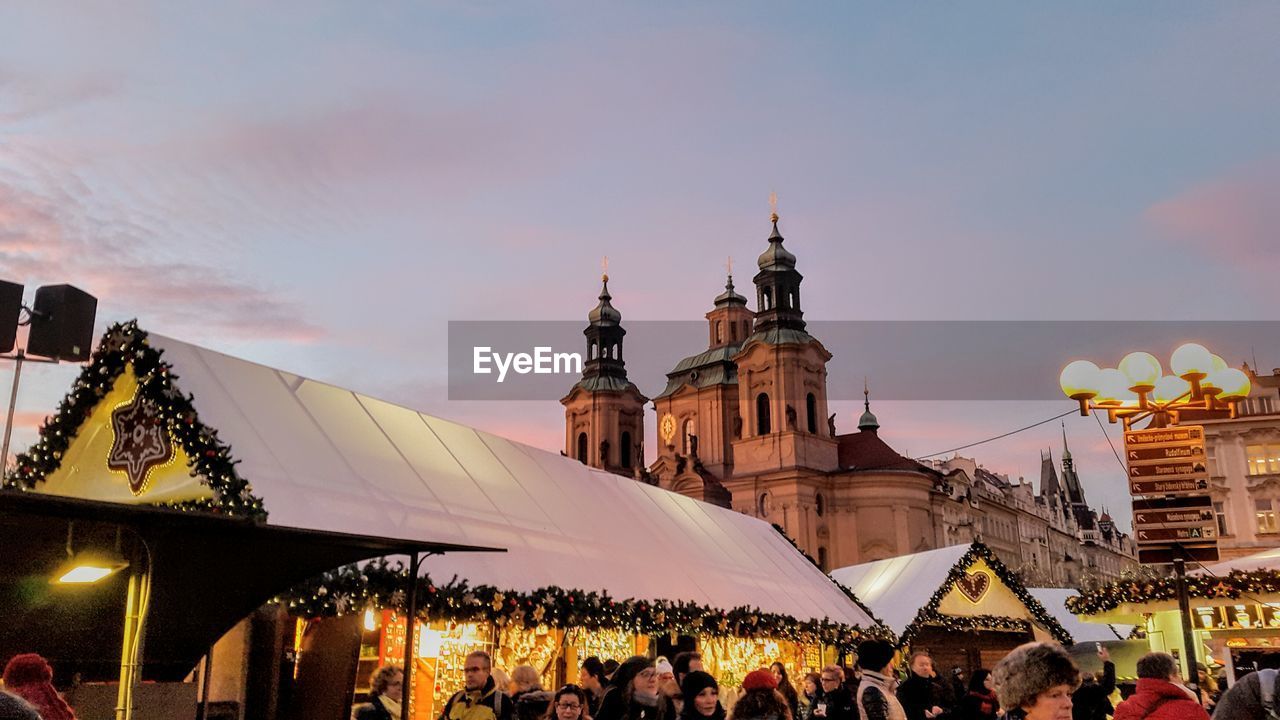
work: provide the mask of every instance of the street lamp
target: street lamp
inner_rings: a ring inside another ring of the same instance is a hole
[[[1128,430],[1134,422],[1151,417],[1150,427],[1165,427],[1178,422],[1178,414],[1189,409],[1232,418],[1236,417],[1236,404],[1249,395],[1251,384],[1247,375],[1238,369],[1228,367],[1222,359],[1198,343],[1186,343],[1175,350],[1170,359],[1171,374],[1165,374],[1159,359],[1147,352],[1132,352],[1123,357],[1117,368],[1100,368],[1089,360],[1076,360],[1067,365],[1060,374],[1060,386],[1066,396],[1078,402],[1082,417],[1092,410],[1106,410],[1110,423],[1121,421]]]

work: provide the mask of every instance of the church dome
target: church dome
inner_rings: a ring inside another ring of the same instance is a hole
[[[789,252],[783,245],[784,238],[780,235],[777,225],[777,219],[776,214],[773,219],[773,231],[768,240],[770,244],[768,249],[760,255],[757,262],[760,270],[781,269],[794,269],[796,261],[796,256]]]
[[[620,312],[611,305],[611,297],[607,286],[608,278],[606,274],[602,279],[603,285],[601,293],[598,297],[599,301],[598,305],[589,312],[589,322],[594,325],[615,325],[620,324],[622,317]]]

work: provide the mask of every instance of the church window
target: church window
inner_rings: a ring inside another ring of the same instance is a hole
[[[823,546],[819,546],[818,551],[818,561],[819,569],[824,572],[828,572],[827,549]]]
[[[579,433],[577,440],[577,459],[581,462],[585,464],[588,462],[588,439],[586,433]]]
[[[715,343],[719,344],[723,342],[723,322],[718,319],[715,323]]]
[[[766,311],[772,308],[773,301],[772,288],[762,288],[762,294],[761,309]]]
[[[631,434],[627,431],[623,431],[621,435],[620,462],[621,466],[628,469],[632,467],[632,459]]]
[[[757,503],[757,515],[762,518],[767,517],[771,509],[770,496],[768,492],[764,492],[759,495]]]
[[[815,497],[815,511],[817,516],[820,517],[824,516],[826,509],[825,496],[821,493],[817,493]]]
[[[690,454],[692,449],[692,443],[691,436],[697,434],[693,419],[685,419],[682,425],[682,451],[686,454]]]
[[[756,399],[757,435],[763,435],[771,432],[770,411],[769,398],[767,393],[759,393]]]
[[[738,338],[738,334],[737,330],[738,326],[737,323],[730,322],[730,336],[731,342],[737,342]]]
[[[598,358],[598,346],[594,341],[590,347],[590,356],[593,360]]]
[[[813,393],[808,393],[806,400],[806,412],[807,428],[809,433],[817,433],[817,409],[816,398]]]
[[[612,359],[617,360],[619,357],[619,346],[615,344],[612,347]]]

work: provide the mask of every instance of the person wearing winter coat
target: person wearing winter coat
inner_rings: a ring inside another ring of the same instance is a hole
[[[793,718],[798,720],[799,716],[799,706],[800,704],[799,695],[795,687],[791,683],[785,667],[781,662],[775,662],[770,665],[770,670],[777,681],[777,690],[786,699]]]
[[[953,716],[957,720],[994,720],[998,717],[999,705],[990,672],[984,669],[980,669],[975,671],[971,677],[967,692],[957,703]]]
[[[51,667],[43,657],[34,653],[14,655],[3,670],[4,690],[26,701],[37,711],[43,720],[75,720],[74,711],[57,692],[52,683],[53,672]]]
[[[895,693],[896,680],[893,676],[892,666],[896,651],[892,644],[882,640],[872,639],[862,642],[858,647],[858,666],[863,672],[856,698],[857,715],[863,720],[906,720],[907,716]]]
[[[1115,708],[1114,720],[1209,720],[1209,716],[1191,690],[1181,684],[1177,660],[1167,653],[1152,652],[1139,659],[1136,666],[1138,677],[1136,692]]]
[[[770,670],[758,669],[747,674],[742,683],[744,693],[733,706],[730,720],[793,720],[787,700],[777,690],[777,680]]]
[[[1104,670],[1100,679],[1091,674],[1086,674],[1082,684],[1073,695],[1073,720],[1104,720],[1113,713],[1110,697],[1116,688],[1116,672],[1115,665],[1110,659],[1109,652],[1099,644],[1097,654],[1102,661]]]
[[[844,671],[840,666],[832,664],[824,667],[820,674],[821,695],[816,701],[811,711],[811,717],[815,719],[832,720],[858,720],[858,713],[853,695],[844,684]]]
[[[896,694],[906,714],[907,720],[932,720],[941,716],[943,712],[942,703],[939,697],[939,689],[936,683],[931,658],[926,652],[912,652],[909,665],[908,678],[898,686]]]
[[[596,720],[662,720],[664,706],[658,691],[658,674],[653,660],[640,656],[634,656],[621,663],[602,699]]]
[[[1239,679],[1221,695],[1214,709],[1213,720],[1268,720],[1264,703],[1261,683],[1265,675],[1261,671],[1251,673]],[[1271,686],[1271,696],[1273,704],[1280,704],[1280,674],[1264,673]]]
[[[1004,720],[1071,720],[1072,696],[1080,681],[1080,673],[1070,655],[1058,643],[1032,642],[1017,647],[998,663],[992,671],[993,680],[999,702],[1005,713]]]
[[[497,685],[491,655],[482,651],[476,651],[467,655],[464,660],[464,689],[454,694],[445,704],[438,720],[512,720],[514,713],[514,703]]]
[[[714,677],[698,669],[685,674],[681,689],[683,697],[683,704],[679,720],[725,720],[727,714],[719,700],[720,687]]]
[[[820,673],[809,672],[805,675],[802,688],[803,692],[801,700],[801,720],[810,720],[813,716],[814,707],[822,695],[821,677]]]

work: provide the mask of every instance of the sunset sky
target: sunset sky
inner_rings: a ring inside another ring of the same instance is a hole
[[[369,393],[553,450],[562,444],[563,414],[558,402],[448,402],[444,333],[449,320],[579,320],[595,302],[601,258],[607,254],[615,304],[628,320],[699,320],[723,285],[725,257],[734,256],[744,291],[768,235],[769,192],[776,191],[788,248],[800,258],[807,317],[818,319],[1270,319],[1280,297],[1280,92],[1280,3],[869,4],[689,3],[40,3],[7,6],[0,14],[0,277],[28,285],[69,282],[99,297],[99,324],[136,317],[145,328]],[[913,455],[951,448],[1050,417],[1070,408],[1066,401],[989,403],[884,402],[874,406],[890,444]],[[1068,417],[1067,430],[1090,500],[1128,522],[1124,475],[1093,418]],[[1056,422],[968,452],[994,471],[1039,478],[1039,448],[1060,450],[1062,427]],[[74,378],[77,367],[30,366],[24,372],[15,445],[23,448]],[[852,430],[861,407],[841,403],[839,427]],[[663,377],[632,378],[653,395]],[[672,348],[673,361],[700,347]]]

